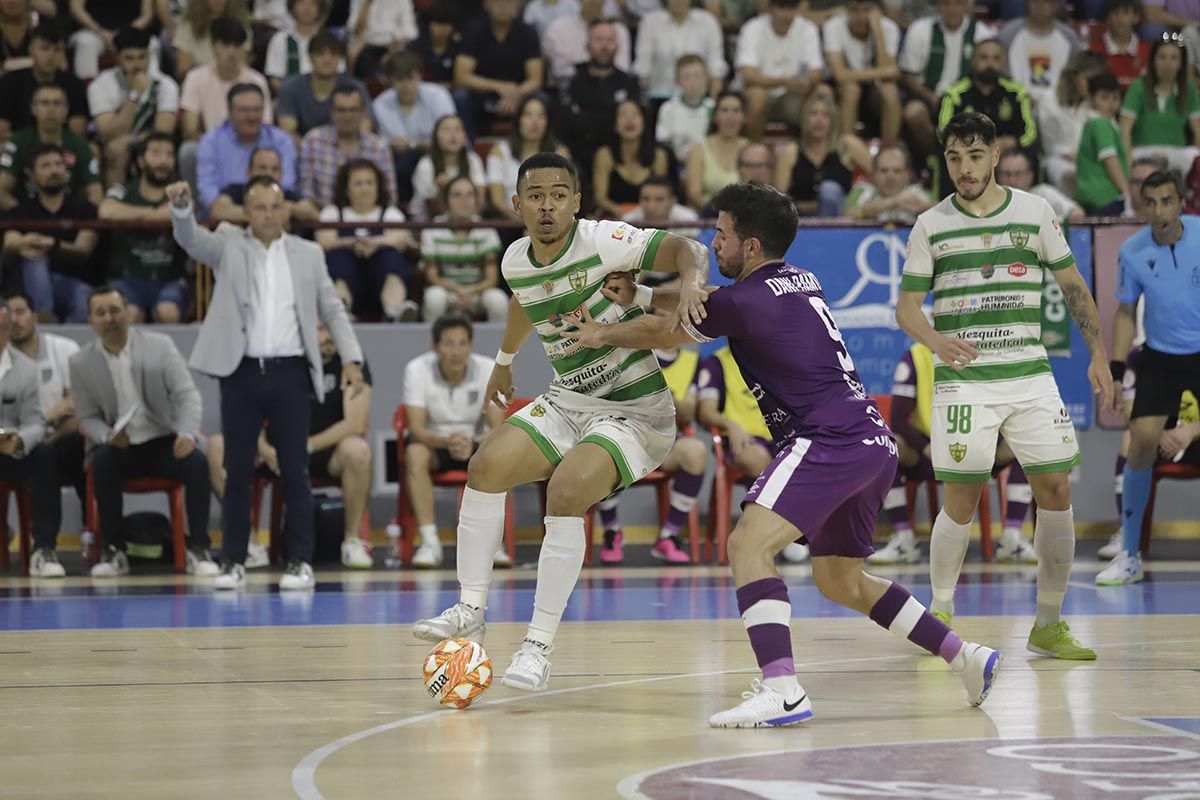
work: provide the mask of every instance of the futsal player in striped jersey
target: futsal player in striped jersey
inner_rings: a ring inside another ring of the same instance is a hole
[[[713,246],[721,273],[736,282],[709,294],[701,322],[646,315],[616,325],[584,320],[572,334],[585,347],[659,347],[726,336],[739,369],[756,397],[779,453],[747,493],[743,512],[727,546],[741,614],[762,675],[739,705],[710,717],[712,727],[737,728],[794,725],[813,717],[813,706],[797,679],[790,638],[788,590],[775,565],[774,556],[802,535],[810,547],[814,582],[825,597],[864,614],[889,631],[944,659],[961,678],[971,705],[980,705],[989,693],[1002,656],[995,649],[963,641],[898,584],[863,572],[863,558],[872,553],[876,519],[897,468],[897,445],[873,401],[868,396],[829,309],[817,276],[786,263],[783,258],[800,224],[792,199],[768,186],[738,183],[723,188],[712,200],[719,215]],[[633,300],[632,287],[619,276],[612,277],[609,297],[625,303]],[[662,309],[676,308],[677,298],[665,290],[654,290],[650,303]]]
[[[1041,338],[1043,275],[1048,270],[1060,287],[1065,302],[1092,355],[1087,376],[1106,407],[1112,396],[1108,357],[1091,293],[1079,272],[1053,210],[1043,198],[997,184],[992,177],[999,158],[995,125],[983,114],[966,112],[954,115],[941,132],[948,172],[956,192],[919,216],[911,232],[897,310],[899,327],[934,353],[931,452],[935,477],[945,484],[944,505],[934,522],[930,547],[932,610],[949,624],[954,610],[953,596],[968,545],[973,515],[994,463],[998,434],[1002,435],[1025,472],[1038,505],[1034,548],[1038,557],[1037,610],[1026,648],[1040,655],[1069,660],[1095,660],[1096,652],[1080,643],[1060,615],[1076,547],[1068,473],[1080,460],[1073,422],[1061,398]],[[932,326],[921,306],[931,289],[933,293]]]
[[[502,343],[486,392],[486,401],[506,406],[515,391],[511,366],[516,351],[535,331],[556,374],[549,388],[486,438],[470,461],[458,528],[457,566],[461,600],[437,617],[414,623],[413,635],[433,642],[452,637],[482,638],[494,555],[502,537],[506,493],[516,485],[548,480],[547,507],[532,619],[524,641],[500,681],[508,687],[535,692],[547,688],[555,633],[582,567],[585,552],[584,513],[616,490],[628,487],[665,461],[676,439],[675,404],[660,366],[652,350],[620,347],[575,348],[568,321],[585,315],[612,322],[643,315],[641,307],[621,307],[601,294],[605,279],[612,272],[668,271],[680,273],[681,291],[677,312],[701,320],[708,259],[705,248],[693,240],[620,222],[576,220],[581,201],[578,177],[572,162],[557,154],[541,153],[526,159],[519,168],[514,206],[530,233],[507,248],[500,269],[513,293]]]

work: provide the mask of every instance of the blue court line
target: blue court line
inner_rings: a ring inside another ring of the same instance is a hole
[[[0,630],[47,630],[405,624],[437,613],[457,600],[457,587],[451,579],[422,583],[384,580],[360,584],[325,584],[319,592],[282,594],[274,590],[219,593],[194,585],[106,587],[104,595],[86,587],[50,587],[19,593],[15,588],[0,596]],[[673,580],[671,576],[650,578],[593,577],[583,580],[570,600],[564,619],[568,621],[647,621],[735,619],[739,616],[734,592],[727,578],[683,576]],[[1063,611],[1070,616],[1197,614],[1196,581],[1150,581],[1139,585],[1090,590],[1070,589]],[[989,581],[960,584],[956,597],[956,616],[1033,616],[1036,608],[1032,579],[1008,573],[988,575]],[[488,620],[496,622],[523,622],[529,619],[534,598],[531,579],[498,579],[489,601]],[[809,580],[787,577],[794,618],[848,617],[857,615],[822,598]],[[929,601],[929,588],[913,581],[914,593],[923,602]]]

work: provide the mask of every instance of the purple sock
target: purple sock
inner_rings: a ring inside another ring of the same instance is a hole
[[[912,530],[912,523],[908,513],[905,480],[900,471],[898,470],[890,489],[885,498],[883,506],[892,527],[894,531]]]
[[[1117,516],[1118,520],[1123,520],[1123,485],[1124,471],[1126,463],[1126,457],[1118,455],[1115,467],[1115,479],[1114,483],[1115,495],[1115,500],[1118,514]]]
[[[785,583],[780,578],[767,578],[756,581],[737,589],[738,606],[764,679],[795,675],[795,669],[790,636],[790,603]]]
[[[619,498],[619,494],[604,500],[597,504],[601,525],[604,530],[620,530],[620,524],[618,514]]]
[[[909,641],[950,663],[958,654],[963,643],[955,632],[934,616],[903,587],[893,582],[890,587],[871,609],[869,615],[872,620],[892,633]]]
[[[696,499],[702,486],[703,474],[696,475],[681,470],[675,475],[671,485],[670,507],[667,518],[662,531],[663,535],[674,535],[686,526],[688,517],[696,503]]]
[[[1024,472],[1019,463],[1014,462],[1010,469],[1006,494],[1007,504],[1005,526],[1009,528],[1023,528],[1032,496],[1032,492]]]

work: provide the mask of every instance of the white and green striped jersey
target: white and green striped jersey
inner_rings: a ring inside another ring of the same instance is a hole
[[[441,277],[451,283],[466,286],[478,283],[484,279],[487,256],[501,251],[501,241],[495,229],[484,227],[476,227],[470,229],[428,228],[421,232],[420,247],[422,260],[436,265]],[[449,216],[445,214],[435,217],[434,222],[448,222]],[[472,222],[480,222],[481,218],[477,215],[472,218]]]
[[[939,332],[975,343],[980,357],[958,373],[934,355],[934,406],[964,403],[1012,403],[1058,391],[1041,338],[1042,271],[1070,268],[1075,262],[1053,210],[1044,199],[1022,191],[1006,188],[1007,198],[998,209],[986,217],[976,217],[963,210],[953,195],[919,216],[911,232],[901,288],[906,291],[933,292],[933,326]]]
[[[662,394],[669,396],[665,380],[652,350],[614,347],[589,348],[565,357],[562,352],[576,341],[563,330],[572,318],[582,318],[581,310],[585,305],[595,322],[610,323],[632,319],[645,313],[639,306],[624,307],[613,303],[600,293],[606,276],[614,272],[637,273],[652,266],[659,247],[666,236],[666,231],[636,228],[625,222],[578,220],[561,252],[548,264],[541,264],[534,258],[529,237],[523,237],[507,248],[500,268],[515,297],[531,320],[555,371],[552,388],[568,391],[594,401],[658,403]],[[568,408],[573,399],[564,397]]]

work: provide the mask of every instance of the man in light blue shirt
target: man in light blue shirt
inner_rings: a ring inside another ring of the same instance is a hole
[[[1167,418],[1179,410],[1181,394],[1188,390],[1200,397],[1200,217],[1181,215],[1183,192],[1175,174],[1159,170],[1145,179],[1140,190],[1150,224],[1125,242],[1119,253],[1120,279],[1116,297],[1120,303],[1113,325],[1114,355],[1128,353],[1134,336],[1136,303],[1144,297],[1146,342],[1138,361],[1137,387],[1129,424],[1131,439],[1123,475],[1123,548],[1096,578],[1097,585],[1123,585],[1144,579],[1139,545],[1145,507],[1150,493],[1154,467]],[[1112,361],[1112,375],[1117,385],[1124,376],[1124,361]]]
[[[201,208],[206,214],[224,186],[245,181],[252,152],[259,147],[271,148],[279,153],[282,163],[281,188],[293,191],[296,187],[296,152],[292,137],[278,127],[262,123],[266,99],[261,88],[253,84],[236,84],[228,93],[229,119],[220,126],[206,133],[200,141],[197,156],[197,191]]]
[[[411,177],[417,163],[430,143],[437,120],[445,116],[458,114],[451,93],[439,84],[421,81],[421,61],[414,52],[399,51],[387,57],[384,63],[384,74],[393,87],[382,93],[371,104],[380,134],[388,143],[393,154],[401,201],[411,198]]]

